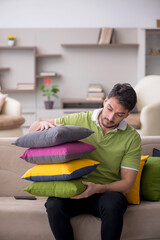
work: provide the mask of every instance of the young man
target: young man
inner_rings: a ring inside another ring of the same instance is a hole
[[[55,120],[43,121],[33,123],[30,129],[32,131],[42,130],[57,126],[56,124],[69,125],[74,125],[86,127],[91,129],[95,132],[84,141],[95,145],[96,149],[86,157],[100,162],[100,165],[93,172],[86,176],[83,184],[87,186],[87,189],[81,194],[70,199],[64,199],[52,197],[49,197],[45,205],[47,210],[49,223],[56,240],[72,240],[74,239],[72,227],[70,221],[71,217],[82,214],[90,214],[95,216],[101,218],[102,222],[101,227],[101,240],[119,240],[120,238],[123,224],[123,216],[127,207],[126,193],[130,192],[134,184],[140,163],[141,147],[141,142],[140,137],[136,130],[127,124],[125,119],[134,107],[137,101],[136,94],[133,88],[128,84],[116,84],[111,91],[108,96],[104,101],[104,108],[84,113],[72,114]]]

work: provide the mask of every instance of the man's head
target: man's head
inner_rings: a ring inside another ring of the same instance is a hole
[[[135,106],[137,102],[137,98],[135,90],[134,90],[130,84],[126,83],[122,84],[119,83],[115,85],[114,86],[110,92],[108,96],[108,100],[109,99],[112,97],[116,97],[116,98],[120,104],[130,112]]]
[[[134,90],[131,86],[131,85],[126,83],[124,84],[116,84],[110,92],[108,96],[104,101],[104,106],[103,110],[101,114],[100,122],[103,128],[108,128],[112,129],[117,127],[122,120],[128,116],[130,112],[134,107],[137,101],[137,99],[136,94]]]

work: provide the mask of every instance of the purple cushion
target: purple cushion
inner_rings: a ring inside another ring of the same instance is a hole
[[[20,157],[28,162],[36,164],[45,164],[60,163],[67,162],[74,159],[81,158],[85,156],[91,152],[96,149],[93,145],[88,143],[77,141],[75,142],[69,143],[65,143],[57,146],[41,148],[31,148],[26,150]]]

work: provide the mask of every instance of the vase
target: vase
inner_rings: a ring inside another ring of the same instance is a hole
[[[15,40],[8,40],[8,45],[10,46],[14,46],[15,44]]]
[[[46,101],[44,102],[45,108],[46,109],[53,109],[54,102],[52,101]]]

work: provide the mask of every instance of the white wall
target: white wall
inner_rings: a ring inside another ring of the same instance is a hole
[[[0,0],[0,28],[52,28],[59,27],[57,28],[66,27],[100,27],[104,26],[117,27],[123,27],[156,28],[156,19],[160,19],[160,0]]]

